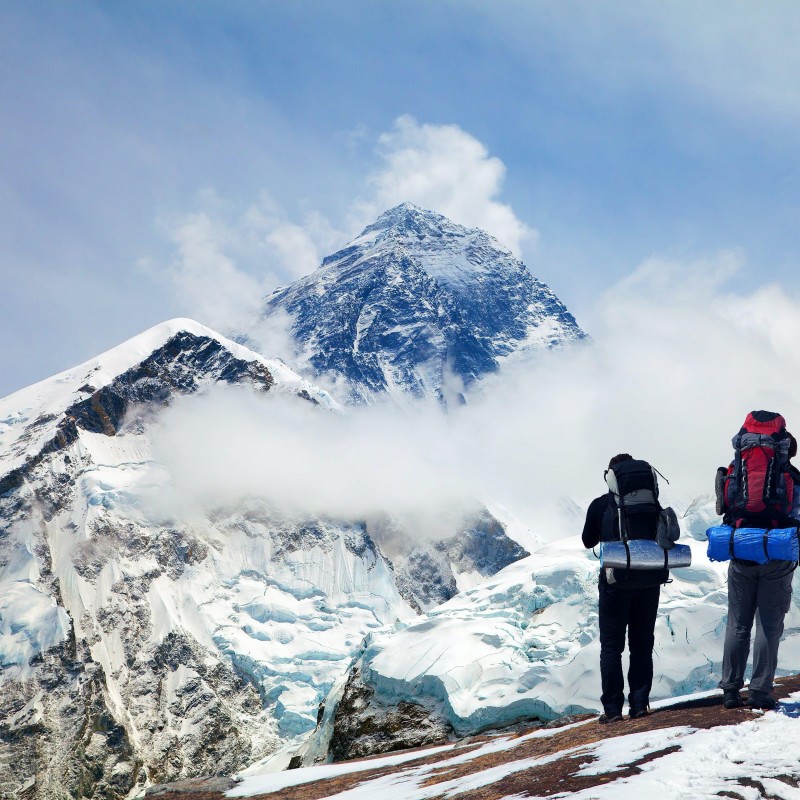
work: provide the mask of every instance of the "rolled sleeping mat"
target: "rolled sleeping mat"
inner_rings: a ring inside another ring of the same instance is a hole
[[[676,544],[668,550],[663,549],[655,540],[635,539],[626,543],[621,541],[605,542],[601,543],[600,554],[601,567],[623,569],[628,568],[638,570],[657,570],[666,567],[670,569],[682,568],[691,566],[691,550],[689,546]],[[630,553],[630,565],[628,561],[628,553]]]
[[[800,542],[798,539],[798,529],[795,527],[790,528],[770,529],[767,542],[766,554],[770,560],[784,560],[797,562],[800,558]],[[761,547],[764,548],[763,537],[762,538]]]
[[[772,560],[800,561],[800,545],[797,528],[768,529],[758,528],[741,528],[735,529],[730,526],[722,525],[707,529],[708,546],[707,553],[710,561],[725,561],[734,558],[762,564]]]
[[[706,530],[706,535],[708,540],[707,555],[710,561],[721,562],[729,560],[733,557],[734,545],[734,538],[733,540],[734,529],[730,526],[721,525],[723,526],[714,526]]]

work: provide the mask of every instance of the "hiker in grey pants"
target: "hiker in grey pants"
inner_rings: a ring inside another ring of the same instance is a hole
[[[749,653],[752,624],[757,623],[753,652],[753,670],[749,688],[748,703],[752,708],[771,709],[777,705],[772,693],[774,676],[777,668],[779,643],[784,629],[784,617],[790,606],[795,561],[771,560],[767,548],[768,530],[773,529],[796,529],[800,516],[800,473],[790,462],[798,452],[798,442],[787,429],[783,415],[762,409],[749,412],[740,431],[733,437],[734,458],[730,466],[717,469],[717,512],[722,514],[724,523],[734,529],[743,527],[764,530],[765,564],[733,558],[728,571],[728,615],[720,686],[723,690],[723,706],[730,710],[744,705],[740,694]]]
[[[744,683],[744,675],[750,648],[751,629],[755,618],[756,632],[753,648],[753,671],[749,686],[749,705],[764,709],[774,708],[776,704],[772,695],[773,681],[777,666],[779,642],[784,630],[784,618],[790,606],[795,562],[774,560],[762,565],[734,560],[729,564],[728,579],[728,619],[725,637],[721,683],[727,707],[735,707],[733,703]]]

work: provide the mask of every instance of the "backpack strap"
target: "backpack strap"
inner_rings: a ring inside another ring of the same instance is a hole
[[[625,501],[623,495],[617,495],[618,505],[618,517],[620,533],[620,537],[623,542],[625,542],[626,547],[626,551],[628,551],[628,528],[626,523],[625,510]],[[629,554],[628,556],[628,562],[630,561]]]

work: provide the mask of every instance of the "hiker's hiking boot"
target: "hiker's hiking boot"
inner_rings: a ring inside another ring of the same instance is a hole
[[[723,706],[727,709],[732,709],[744,707],[744,703],[738,690],[726,690],[723,695]]]
[[[642,707],[640,708],[631,708],[629,712],[629,718],[632,720],[638,719],[649,716],[651,713],[648,707]]]
[[[777,701],[772,696],[768,694],[757,692],[749,692],[748,703],[749,707],[754,709],[771,710],[775,709],[777,705]]]
[[[598,719],[599,724],[610,724],[622,721],[623,717],[621,712],[612,711],[610,712],[604,712]]]

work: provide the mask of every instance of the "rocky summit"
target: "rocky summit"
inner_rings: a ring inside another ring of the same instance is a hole
[[[463,227],[441,215],[406,203],[387,211],[345,247],[324,259],[320,267],[313,273],[270,295],[265,301],[265,316],[285,311],[291,319],[291,330],[300,350],[299,364],[317,374],[331,373],[348,381],[350,400],[365,402],[384,393],[434,397],[442,400],[495,369],[512,354],[538,348],[549,348],[581,340],[586,336],[567,309],[550,288],[535,278],[521,261],[485,231]]]

